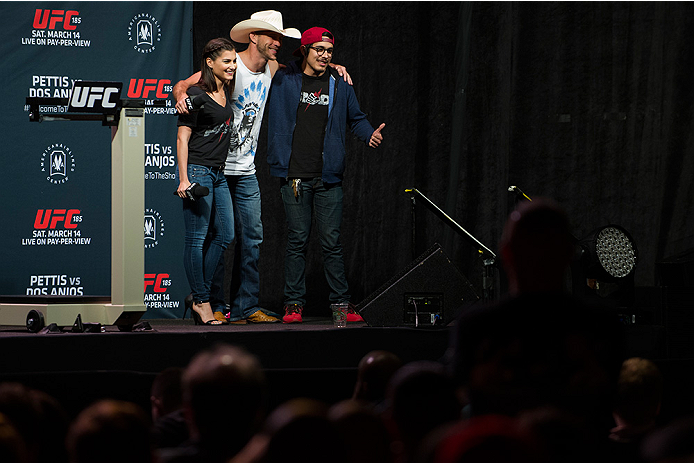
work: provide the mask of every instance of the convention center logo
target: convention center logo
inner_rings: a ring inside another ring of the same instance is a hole
[[[46,176],[46,180],[53,184],[57,185],[66,183],[69,179],[69,175],[75,171],[75,162],[70,148],[61,143],[51,145],[44,150],[41,156],[41,170]]]
[[[150,249],[159,244],[159,239],[164,236],[164,232],[165,230],[163,218],[161,216],[156,210],[147,208],[145,211],[144,222],[144,235],[145,249]]]
[[[158,21],[151,15],[147,13],[140,13],[131,19],[128,29],[128,36],[134,50],[140,53],[145,54],[153,52],[161,39],[161,28]]]

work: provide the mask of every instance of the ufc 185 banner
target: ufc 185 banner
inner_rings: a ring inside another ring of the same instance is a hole
[[[171,95],[173,83],[192,74],[192,2],[1,2],[0,9],[5,24],[0,49],[3,63],[0,73],[5,84],[0,121],[2,133],[3,197],[0,242],[0,298],[27,299],[50,296],[77,297],[106,297],[110,295],[111,186],[110,175],[111,130],[95,121],[30,122],[26,97],[68,97],[75,81],[122,82],[121,98],[145,99],[145,184],[146,192],[143,231],[145,254],[145,271],[143,277],[143,298],[148,309],[145,318],[172,318],[182,315],[182,301],[189,289],[182,263],[183,227],[180,199],[171,194],[177,188],[176,145],[176,113]],[[165,107],[155,105],[155,100],[166,100]]]

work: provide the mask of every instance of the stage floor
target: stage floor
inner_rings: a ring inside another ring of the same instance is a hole
[[[168,367],[185,367],[195,354],[218,343],[226,343],[241,346],[258,357],[264,369],[269,385],[269,408],[295,397],[309,397],[333,403],[351,396],[355,383],[358,363],[364,355],[373,350],[386,350],[397,354],[405,363],[420,360],[438,361],[443,359],[449,346],[451,326],[440,328],[370,327],[364,323],[351,323],[345,328],[334,328],[330,319],[306,317],[303,324],[259,324],[212,326],[195,326],[191,320],[145,320],[152,326],[152,331],[120,332],[116,326],[106,326],[101,333],[75,333],[65,332],[45,334],[29,333],[24,326],[0,326],[0,381],[16,381],[46,392],[57,398],[73,416],[96,399],[109,398],[133,401],[148,409],[151,383],[157,373]],[[694,358],[668,359],[663,348],[663,326],[633,325],[626,327],[626,355],[653,358],[664,373],[666,391],[662,412],[664,417],[674,417],[694,412],[690,391],[694,386]]]
[[[389,350],[401,356],[403,361],[420,360],[437,360],[443,355],[448,344],[449,328],[370,327],[363,323],[349,323],[346,328],[334,328],[330,319],[306,318],[302,324],[257,324],[212,326],[194,325],[192,320],[146,320],[152,327],[151,331],[120,332],[116,326],[103,326],[104,333],[69,333],[69,327],[58,333],[31,333],[19,326],[0,326],[0,344],[12,345],[17,355],[4,358],[3,372],[58,371],[69,369],[93,369],[99,367],[147,372],[157,372],[169,366],[185,366],[192,356],[200,350],[219,342],[243,346],[258,357],[265,368],[355,368],[363,355],[374,349]],[[87,362],[75,364],[78,358]]]
[[[373,350],[386,350],[395,353],[405,362],[420,360],[440,360],[445,354],[449,341],[449,328],[370,327],[363,323],[349,323],[346,328],[334,328],[329,318],[309,318],[301,324],[258,324],[211,326],[195,326],[191,320],[147,320],[153,331],[121,332],[114,326],[105,326],[101,333],[77,333],[65,332],[42,334],[28,332],[24,326],[0,326],[0,350],[3,354],[0,363],[0,381],[18,381],[52,394],[73,410],[78,410],[97,398],[113,397],[148,405],[150,384],[157,373],[168,367],[185,367],[196,353],[220,342],[241,346],[258,357],[265,370],[270,386],[271,406],[292,397],[304,396],[332,402],[351,396],[356,378],[357,365],[363,356]]]

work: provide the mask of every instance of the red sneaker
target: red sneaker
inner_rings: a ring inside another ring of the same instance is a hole
[[[282,319],[284,323],[302,323],[302,315],[303,307],[298,304],[292,304],[284,306],[285,314]]]

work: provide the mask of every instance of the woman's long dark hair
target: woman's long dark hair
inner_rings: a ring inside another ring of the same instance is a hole
[[[201,77],[196,85],[207,92],[213,92],[217,90],[217,86],[214,74],[206,62],[207,58],[215,60],[225,51],[235,51],[235,48],[232,42],[224,38],[217,38],[209,41],[206,45],[203,50],[201,62]],[[235,74],[227,89],[228,92],[232,92],[235,81]]]

